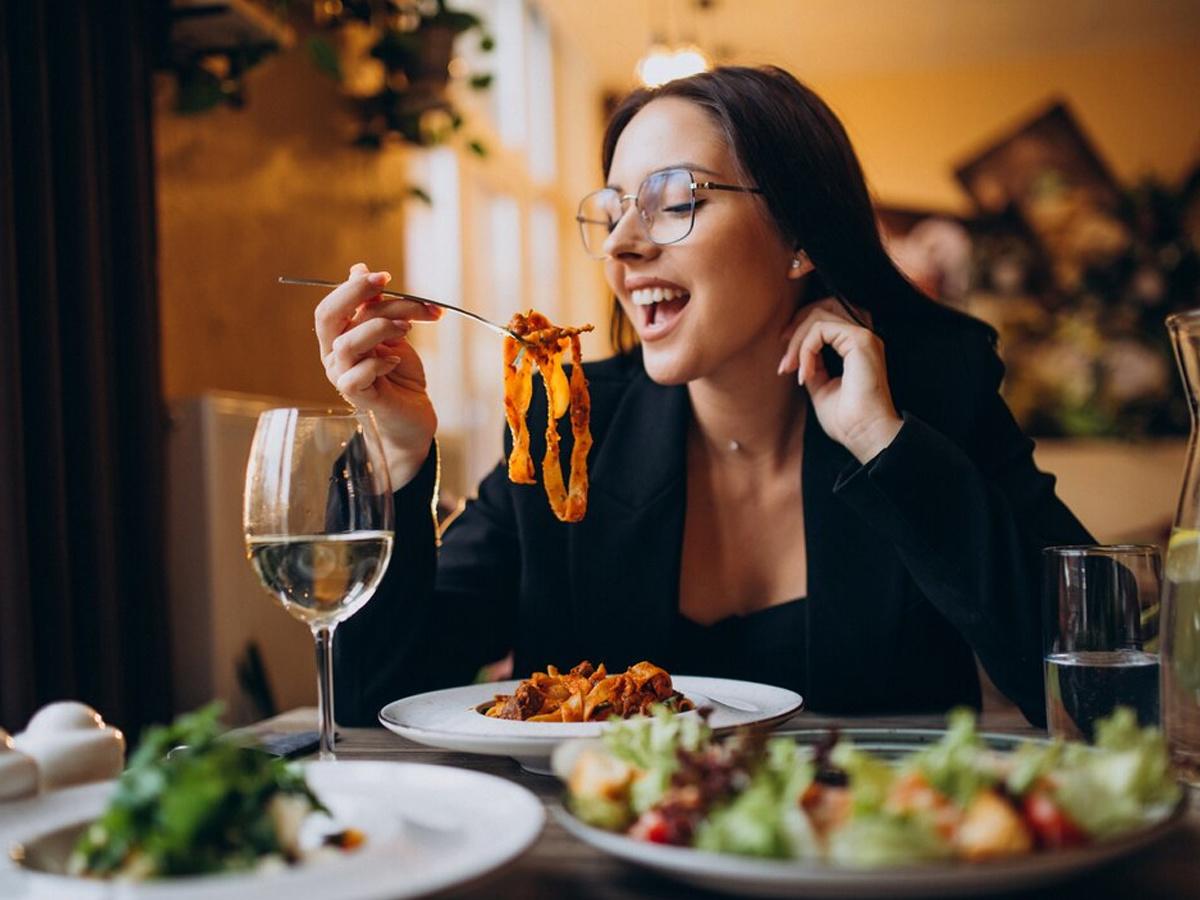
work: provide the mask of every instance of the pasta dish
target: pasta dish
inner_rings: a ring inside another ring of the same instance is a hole
[[[648,714],[652,705],[661,704],[677,712],[693,709],[694,704],[673,688],[670,675],[663,669],[647,661],[640,662],[620,674],[608,674],[603,663],[596,667],[585,660],[563,675],[554,665],[521,681],[513,695],[498,695],[485,713],[488,717],[535,722],[576,722],[603,721],[613,716],[624,718]]]

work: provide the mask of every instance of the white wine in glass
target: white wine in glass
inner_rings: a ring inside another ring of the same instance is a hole
[[[290,614],[309,625],[316,641],[321,759],[335,759],[332,675],[332,640],[337,624],[355,613],[370,599],[387,567],[393,544],[393,506],[388,470],[372,415],[368,412],[282,408],[260,414],[247,467],[243,519],[248,558],[266,589]]]

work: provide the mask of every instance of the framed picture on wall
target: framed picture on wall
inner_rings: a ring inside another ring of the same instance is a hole
[[[1017,215],[1040,245],[1051,263],[1058,286],[1068,291],[1076,289],[1088,264],[1120,252],[1129,242],[1129,233],[1116,214],[1122,190],[1064,102],[1057,101],[957,167],[955,174],[983,215],[998,215],[1008,210]]]
[[[958,166],[954,173],[981,211],[991,214],[1000,213],[1011,204],[1021,206],[1024,200],[1039,190],[1039,182],[1049,177],[1058,179],[1088,192],[1096,203],[1112,207],[1118,200],[1119,190],[1111,172],[1085,135],[1065,102],[1056,100],[1044,111],[1025,122]]]

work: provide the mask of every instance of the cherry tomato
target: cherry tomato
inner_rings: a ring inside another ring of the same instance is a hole
[[[648,842],[665,844],[670,842],[670,835],[668,825],[664,817],[658,812],[654,810],[649,810],[642,815],[630,830],[630,836]]]
[[[1039,846],[1053,848],[1077,846],[1087,843],[1087,835],[1058,805],[1049,794],[1041,790],[1033,790],[1025,796],[1022,803],[1022,811],[1026,822],[1035,835]]]

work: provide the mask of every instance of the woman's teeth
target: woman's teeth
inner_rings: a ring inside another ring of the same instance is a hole
[[[640,306],[650,306],[657,303],[669,300],[681,299],[689,296],[686,291],[679,289],[655,287],[635,290],[630,293],[633,304]]]

